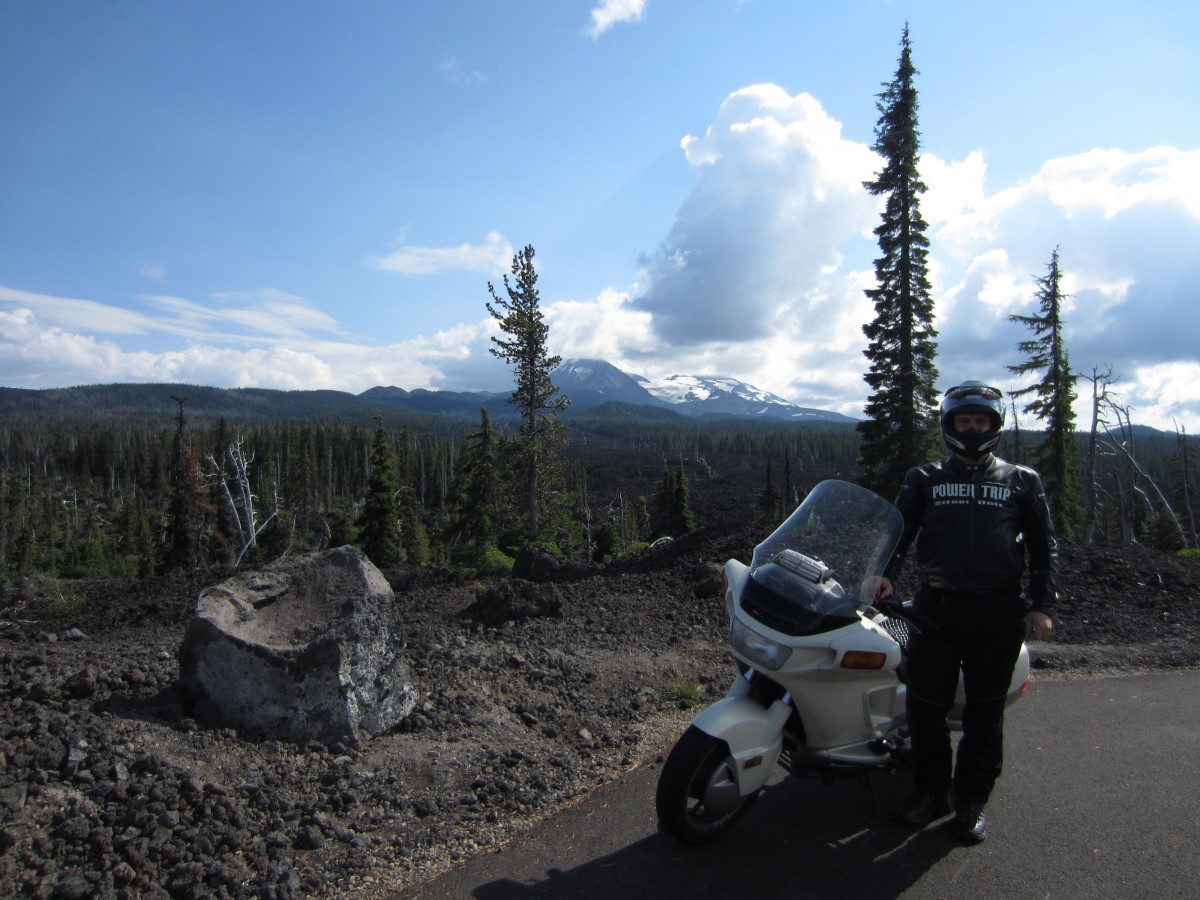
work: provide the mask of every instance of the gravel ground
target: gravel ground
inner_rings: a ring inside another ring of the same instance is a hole
[[[401,729],[359,748],[246,740],[230,729],[208,729],[193,719],[176,690],[179,647],[202,579],[173,579],[137,585],[25,583],[0,612],[0,895],[16,897],[331,897],[380,898],[499,844],[631,767],[666,750],[700,703],[724,692],[733,670],[724,649],[725,616],[718,585],[719,563],[732,555],[748,560],[753,534],[700,534],[603,570],[560,570],[551,579],[563,601],[561,615],[486,627],[473,608],[478,588],[430,571],[389,573],[405,616],[412,672],[421,700]],[[1200,563],[1136,547],[1094,549],[1064,546],[1063,598],[1054,641],[1032,646],[1036,678],[1055,678],[1194,667],[1200,662]],[[681,698],[679,687],[699,685],[699,701]]]

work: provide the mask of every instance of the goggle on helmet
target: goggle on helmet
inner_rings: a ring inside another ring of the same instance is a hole
[[[940,405],[940,416],[943,440],[950,450],[972,459],[980,459],[993,449],[999,442],[1006,417],[1006,413],[1002,391],[979,381],[967,381],[946,391]],[[992,422],[991,430],[981,433],[960,433],[953,428],[953,416],[960,413],[981,413],[989,415]]]

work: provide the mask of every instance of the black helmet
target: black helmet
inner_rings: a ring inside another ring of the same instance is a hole
[[[949,450],[975,460],[981,459],[998,444],[1005,421],[1005,408],[1002,391],[979,381],[968,381],[948,389],[940,405],[940,415],[943,438]],[[992,426],[990,431],[983,433],[960,433],[953,428],[953,416],[959,413],[982,413],[991,416]]]

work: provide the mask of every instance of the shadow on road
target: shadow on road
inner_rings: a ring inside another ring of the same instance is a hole
[[[661,896],[728,897],[736,896],[874,898],[899,895],[959,844],[939,826],[917,833],[891,822],[888,817],[908,793],[910,782],[906,776],[875,776],[875,797],[855,780],[825,785],[814,779],[787,779],[768,788],[738,826],[716,843],[698,847],[685,847],[657,832],[625,847],[564,870],[541,859],[540,871],[526,869],[523,882],[509,876],[476,885],[469,894],[477,900],[583,900]],[[608,827],[600,814],[571,823],[571,839],[586,844],[582,829]]]

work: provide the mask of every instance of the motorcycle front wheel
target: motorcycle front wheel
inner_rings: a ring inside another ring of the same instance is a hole
[[[694,726],[689,726],[667,757],[657,785],[656,809],[661,829],[682,843],[699,844],[715,840],[739,820],[757,797],[757,792],[744,797],[739,794],[727,747],[724,742],[707,734]]]

